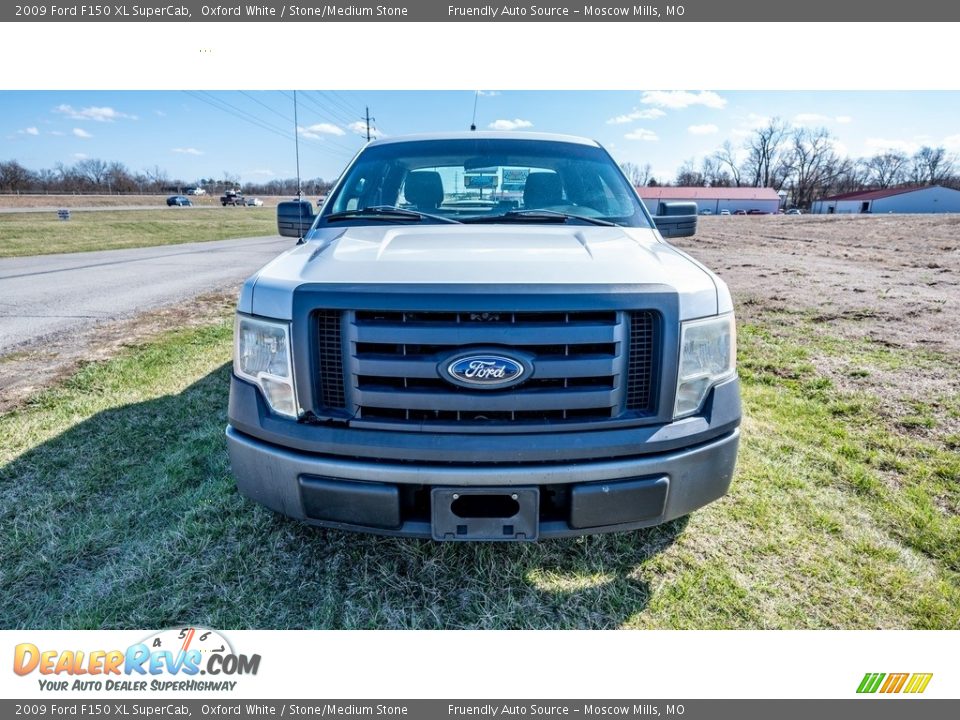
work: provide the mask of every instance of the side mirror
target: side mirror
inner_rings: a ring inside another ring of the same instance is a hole
[[[657,228],[664,238],[686,237],[695,235],[697,227],[698,208],[696,202],[659,202],[657,213],[653,218]]]
[[[301,238],[308,232],[315,219],[312,203],[305,200],[293,200],[279,203],[277,207],[277,224],[278,232],[281,236]]]

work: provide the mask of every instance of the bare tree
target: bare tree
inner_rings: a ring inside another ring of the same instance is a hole
[[[156,192],[161,192],[168,183],[168,177],[167,172],[156,165],[152,169],[148,168],[143,171],[152,189]]]
[[[906,154],[898,151],[890,150],[886,152],[876,154],[867,160],[866,164],[870,174],[870,182],[878,188],[883,189],[895,186],[905,181],[905,170],[909,159]]]
[[[832,187],[825,188],[825,192],[834,193],[843,193],[857,191],[866,188],[869,184],[870,171],[864,158],[854,159],[846,158],[841,160]]]
[[[948,155],[945,148],[924,146],[911,158],[910,178],[913,183],[929,185],[940,184],[953,175],[956,160]]]
[[[795,129],[790,135],[790,148],[783,162],[788,169],[789,185],[793,205],[801,207],[809,207],[814,199],[834,184],[841,167],[840,161],[834,150],[832,135],[824,128],[814,129],[801,127]]]
[[[94,158],[87,158],[76,163],[74,167],[75,174],[83,178],[98,189],[103,183],[107,174],[108,165],[105,161]]]
[[[714,154],[714,158],[724,167],[729,171],[732,180],[732,184],[737,187],[741,187],[741,169],[740,164],[737,158],[737,152],[734,148],[731,142],[727,139],[723,144],[719,150]]]
[[[34,175],[36,182],[36,187],[44,193],[48,192],[57,185],[57,175],[53,170],[44,168],[34,173]]]
[[[745,144],[748,156],[744,166],[745,173],[751,180],[753,187],[770,187],[780,190],[786,178],[786,169],[784,165],[784,146],[788,135],[789,127],[781,118],[773,118],[763,128],[758,128]]]
[[[691,158],[684,163],[679,170],[675,180],[676,186],[693,187],[703,187],[706,183],[704,174],[696,169],[695,160]]]
[[[635,187],[645,186],[649,181],[652,175],[652,167],[650,163],[640,166],[631,162],[621,163],[621,168],[628,179]]]
[[[5,162],[0,162],[0,189],[10,192],[18,193],[25,190],[31,179],[31,172],[26,168],[21,165],[15,160]]]
[[[732,183],[731,177],[719,160],[712,156],[707,156],[702,160],[701,167],[701,173],[704,179],[704,183],[712,187],[730,187]]]

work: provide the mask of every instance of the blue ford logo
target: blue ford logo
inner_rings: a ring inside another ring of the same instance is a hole
[[[477,389],[501,389],[515,385],[527,379],[532,372],[532,364],[528,358],[517,356],[510,357],[504,354],[473,351],[469,353],[462,353],[444,360],[438,368],[445,379],[459,386]]]

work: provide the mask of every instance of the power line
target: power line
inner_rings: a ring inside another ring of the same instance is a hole
[[[291,139],[289,132],[277,127],[258,117],[241,109],[222,99],[203,92],[183,91],[188,95],[236,118],[249,123],[261,129],[288,140]],[[335,154],[339,151],[346,154],[354,151],[344,147],[340,148],[316,145],[308,145],[319,152]]]
[[[290,122],[291,120],[288,116],[284,115],[260,100],[244,91],[238,91],[243,95],[247,97],[251,100],[255,102],[274,114],[276,114],[287,122]]]
[[[325,96],[324,99],[329,103],[340,109],[347,117],[354,117],[360,113],[359,107],[355,107],[348,104],[336,97],[334,93],[329,93],[319,92],[318,95]]]
[[[316,104],[318,108],[322,108],[323,112],[343,123],[349,123],[351,118],[355,116],[355,113],[349,112],[344,113],[342,109],[334,105],[328,98],[322,97],[322,93],[310,92],[312,102]]]
[[[326,123],[337,126],[336,121],[332,121],[330,117],[320,114],[317,103],[305,93],[301,92],[299,97],[307,100],[309,105],[313,106],[313,110],[321,120],[329,121]],[[324,138],[324,142],[329,144],[351,154],[356,153],[356,148],[350,147],[332,139],[337,136],[333,134],[327,134],[330,136]]]

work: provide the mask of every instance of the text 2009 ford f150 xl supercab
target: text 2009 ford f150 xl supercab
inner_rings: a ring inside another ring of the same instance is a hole
[[[282,203],[277,213],[280,231],[304,239],[245,282],[239,301],[227,439],[239,491],[280,513],[322,526],[442,540],[523,540],[642,528],[682,516],[726,494],[735,468],[741,415],[732,302],[725,284],[700,264],[662,240],[662,236],[692,235],[696,226],[696,205],[662,206],[652,218],[610,155],[595,142],[565,136],[474,132],[459,134],[385,139],[368,144],[345,170],[316,219],[307,202]]]

